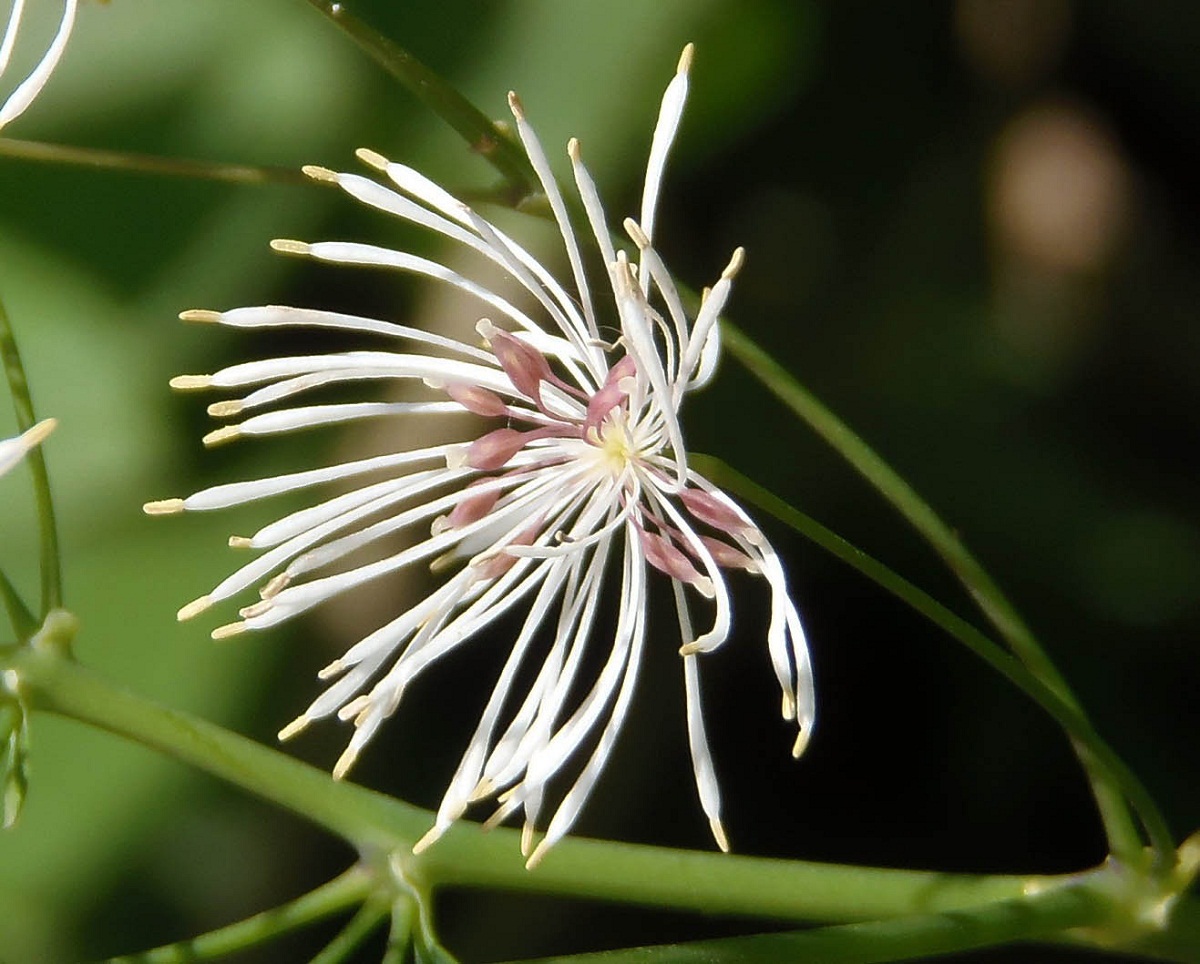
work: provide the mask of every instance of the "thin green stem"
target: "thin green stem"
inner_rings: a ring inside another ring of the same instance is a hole
[[[9,619],[18,640],[26,640],[37,630],[39,623],[5,573],[0,569],[0,597],[9,616]]]
[[[722,333],[729,352],[858,471],[934,548],[1023,664],[1063,700],[1083,714],[1075,695],[1025,622],[986,571],[947,524],[933,510],[874,450],[736,326],[722,321]],[[1124,799],[1104,774],[1095,772],[1087,747],[1075,747],[1087,770],[1112,853],[1133,866],[1142,861],[1142,844]],[[1138,807],[1144,822],[1148,816],[1157,827],[1146,824],[1161,869],[1167,869],[1173,857],[1173,846],[1153,802],[1147,813],[1144,805]]]
[[[1046,888],[1067,877],[961,875],[762,859],[575,839],[561,840],[534,872],[525,870],[516,831],[500,829],[485,834],[478,826],[460,823],[432,848],[415,857],[409,849],[434,821],[431,813],[351,784],[335,782],[324,772],[199,719],[162,707],[111,685],[84,668],[44,650],[23,648],[0,653],[0,670],[15,669],[32,707],[82,721],[165,753],[306,817],[369,853],[394,853],[406,879],[421,887],[454,886],[573,896],[707,913],[739,914],[763,919],[848,921],[959,909],[1022,896],[1031,888]]]
[[[122,151],[115,151],[5,138],[0,138],[0,157],[44,163],[156,175],[191,178],[246,185],[280,184],[307,185],[312,182],[298,169],[227,164],[194,159],[176,158]]]
[[[58,537],[54,506],[44,454],[39,445],[26,455],[33,483],[40,529],[41,609],[42,617],[62,605],[61,568]],[[37,420],[26,374],[6,309],[0,301],[0,358],[11,394],[19,428],[23,432],[32,427]]]
[[[308,0],[312,5],[335,24],[372,59],[400,81],[402,85],[464,138],[471,148],[489,162],[512,187],[508,202],[514,205],[536,191],[536,177],[523,151],[511,137],[453,87],[409,52],[349,12],[340,0]]]
[[[373,900],[365,904],[330,943],[311,960],[311,964],[342,964],[371,934],[389,914],[388,906],[381,901]]]
[[[328,883],[289,903],[203,935],[136,954],[109,959],[105,964],[192,964],[216,959],[267,941],[337,914],[367,899],[374,886],[373,878],[364,868],[356,866]]]
[[[1041,706],[1065,730],[1090,773],[1099,767],[1105,787],[1114,787],[1121,798],[1133,802],[1156,847],[1173,847],[1165,820],[1144,785],[1094,729],[1075,704],[1069,703],[1032,671],[978,629],[882,563],[715,457],[697,454],[691,459],[707,478],[772,515],[886,589],[971,650]]]
[[[910,960],[1022,941],[1043,939],[1067,929],[1104,923],[1112,913],[1111,904],[1101,895],[1082,887],[1022,900],[1001,902],[975,909],[774,934],[541,959],[537,964],[688,964],[776,964],[782,960],[798,964],[872,964],[876,962]]]

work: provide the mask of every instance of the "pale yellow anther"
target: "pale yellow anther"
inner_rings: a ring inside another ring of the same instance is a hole
[[[313,180],[325,183],[338,183],[338,177],[337,173],[327,168],[316,165],[304,165],[301,170],[306,176]]]
[[[265,614],[272,608],[273,602],[269,599],[261,599],[260,601],[241,608],[238,614],[244,619],[251,619]]]
[[[340,659],[338,659],[319,670],[317,675],[319,680],[327,680],[341,673],[345,669],[344,665]]]
[[[288,254],[305,256],[311,254],[311,246],[307,243],[296,240],[286,239],[275,239],[270,242],[270,247],[277,252]]]
[[[651,244],[650,240],[634,219],[628,216],[623,222],[624,228],[636,245],[641,249],[649,248]]]
[[[720,820],[713,817],[710,821],[710,828],[717,845],[722,852],[730,853],[730,846],[726,832]]]
[[[202,443],[207,447],[211,447],[231,441],[240,437],[241,433],[239,426],[226,426],[206,434],[202,439]]]
[[[244,622],[237,622],[219,627],[213,630],[209,636],[214,640],[221,640],[233,637],[247,632],[248,628]]]
[[[525,115],[523,106],[516,93],[510,90],[507,96],[510,109],[515,119],[519,122],[525,119]]]
[[[213,324],[220,323],[222,316],[221,312],[203,309],[192,309],[181,312],[178,317],[182,321],[192,323],[198,323]]]
[[[363,694],[350,701],[339,709],[337,713],[338,719],[344,722],[355,717],[368,708],[371,703],[371,699],[369,695]]]
[[[213,603],[213,599],[208,595],[204,595],[182,607],[177,613],[177,620],[181,622],[189,620],[210,608]]]
[[[352,747],[348,747],[339,758],[335,764],[332,773],[333,779],[338,780],[343,779],[352,767],[356,760],[359,752],[357,748]]]
[[[290,577],[285,573],[281,573],[272,578],[269,582],[260,589],[260,597],[264,600],[271,600],[290,584]]]
[[[244,408],[243,402],[239,400],[226,400],[210,404],[207,408],[207,412],[211,417],[220,418],[234,416],[240,414]]]
[[[143,505],[143,511],[148,515],[165,515],[178,514],[184,512],[186,507],[185,500],[178,498],[169,499],[149,502]]]
[[[494,335],[498,330],[492,321],[486,317],[480,319],[476,324],[475,328],[477,332],[485,341],[489,343]]]
[[[473,790],[469,798],[469,802],[473,803],[478,802],[492,796],[496,788],[494,781],[484,776],[479,782]]]
[[[534,848],[534,829],[532,824],[527,821],[522,825],[520,844],[520,848],[522,856],[529,858]]]
[[[358,158],[367,165],[380,171],[386,171],[390,163],[386,157],[374,151],[364,148],[359,148],[355,153]]]
[[[481,827],[484,831],[491,831],[500,825],[507,817],[511,811],[510,809],[502,806],[497,809],[482,822]]]
[[[792,750],[793,758],[798,759],[804,752],[808,745],[811,734],[811,727],[806,727],[800,731],[794,743]]]
[[[196,390],[209,388],[212,384],[212,376],[208,375],[180,375],[170,379],[169,384],[171,388],[178,390]]]
[[[544,840],[536,848],[528,858],[525,865],[527,870],[532,870],[542,861],[549,850],[549,847]]]
[[[568,156],[575,165],[581,163],[581,153],[580,144],[577,138],[573,137],[568,140],[567,147]]]
[[[744,264],[745,256],[745,249],[739,246],[733,253],[729,263],[722,273],[722,279],[732,281]]]
[[[27,450],[39,444],[47,438],[57,426],[57,419],[49,418],[29,428],[22,435],[22,444]]]
[[[413,846],[412,850],[413,854],[419,854],[425,851],[437,841],[442,835],[443,831],[438,827],[434,826],[421,837]]]
[[[795,701],[791,694],[785,691],[782,696],[782,702],[781,711],[784,719],[790,721],[795,719],[796,709]]]
[[[228,547],[236,549],[248,549],[253,547],[253,539],[243,536],[233,535],[228,538]]]
[[[702,647],[695,642],[690,642],[680,647],[679,654],[684,657],[696,655],[702,651]]]
[[[695,49],[694,44],[689,42],[683,49],[677,67],[677,73],[688,73],[693,62]]]
[[[276,737],[281,741],[287,741],[304,731],[310,725],[311,721],[308,717],[302,715],[280,730]]]

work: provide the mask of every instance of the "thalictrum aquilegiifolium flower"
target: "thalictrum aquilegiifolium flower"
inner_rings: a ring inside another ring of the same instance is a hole
[[[175,388],[245,391],[209,407],[215,417],[243,419],[208,434],[207,444],[377,418],[428,419],[467,411],[491,423],[480,435],[284,475],[228,484],[145,506],[150,514],[214,510],[335,483],[344,489],[230,543],[261,553],[179,614],[185,619],[258,586],[260,599],[240,609],[241,620],[215,630],[216,638],[277,625],[330,599],[418,563],[449,573],[438,587],[359,641],[318,674],[329,686],[280,736],[289,737],[333,714],[356,728],[333,773],[342,777],[414,680],[440,658],[476,638],[509,612],[524,615],[489,699],[419,851],[433,842],[475,801],[496,798],[494,821],[524,815],[523,849],[531,866],[570,829],[595,784],[625,721],[646,649],[649,576],[660,573],[674,597],[686,698],[689,744],[700,801],[719,847],[728,849],[715,770],[705,732],[699,677],[701,661],[730,637],[732,614],[726,571],[743,569],[764,579],[772,597],[767,646],[782,692],[782,714],[799,727],[793,752],[802,753],[814,720],[814,697],[807,645],[780,560],[757,527],[734,501],[689,466],[679,413],[688,395],[711,381],[719,358],[720,316],[744,256],[739,248],[692,316],[652,242],[666,158],[679,126],[693,53],[689,44],[664,95],[652,139],[639,219],[623,222],[636,256],[614,247],[603,207],[574,139],[567,150],[586,229],[580,238],[541,145],[514,94],[509,99],[516,129],[559,228],[571,278],[565,285],[513,238],[417,171],[367,150],[357,153],[378,178],[311,167],[305,172],[370,206],[441,235],[507,274],[533,313],[446,265],[406,252],[362,243],[274,241],[276,251],[324,262],[398,270],[441,282],[475,297],[486,315],[475,326],[482,341],[469,343],[394,322],[306,308],[266,306],[183,312],[184,320],[245,329],[322,329],[377,337],[387,348],[269,358],[171,382]],[[392,380],[413,384],[426,394],[416,400],[292,403],[319,389]],[[573,782],[547,806],[551,779],[569,772]],[[603,279],[589,278],[584,252],[603,261]],[[605,588],[615,583],[616,614],[601,605]],[[379,548],[397,532],[406,535],[404,549]],[[361,563],[359,553],[374,546],[376,557]]]

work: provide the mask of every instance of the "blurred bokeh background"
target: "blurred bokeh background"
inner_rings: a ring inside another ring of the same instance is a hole
[[[512,87],[552,149],[577,134],[615,217],[634,212],[658,98],[685,41],[698,44],[692,98],[668,175],[658,240],[672,270],[695,287],[714,279],[737,243],[749,251],[730,315],[867,438],[952,522],[1029,617],[1106,734],[1159,798],[1179,836],[1200,827],[1196,750],[1200,565],[1200,378],[1200,181],[1200,9],[1190,0],[960,0],[948,3],[662,0],[356,3],[352,6],[499,117]],[[235,563],[224,538],[265,518],[259,513],[151,521],[140,503],[224,481],[310,465],[389,440],[328,435],[202,451],[203,402],[169,394],[167,377],[278,350],[278,344],[177,324],[179,309],[274,302],[318,305],[423,324],[472,325],[480,311],[401,279],[284,261],[266,249],[270,237],[357,238],[436,254],[435,242],[314,186],[246,187],[0,160],[0,292],[19,332],[40,410],[63,423],[47,449],[64,532],[68,602],[83,620],[79,658],[137,691],[268,742],[318,691],[314,672],[420,584],[398,586],[281,631],[216,645],[201,624],[176,625],[175,608],[214,585]],[[1103,842],[1083,781],[1062,737],[1040,713],[951,641],[820,550],[767,523],[786,561],[812,640],[822,718],[806,758],[794,764],[764,650],[765,594],[751,581],[739,586],[737,639],[707,663],[706,692],[733,847],[743,853],[965,871],[1058,872],[1101,860]],[[369,145],[462,190],[488,186],[490,169],[301,0],[116,0],[85,5],[61,73],[10,136],[251,164],[353,166],[353,148]],[[44,964],[117,954],[213,928],[295,896],[342,870],[352,855],[305,824],[168,760],[72,723],[35,718],[32,792],[20,828],[0,838],[0,960]],[[691,447],[723,457],[972,618],[970,604],[919,540],[847,468],[732,361],[687,415]],[[617,754],[578,829],[585,834],[688,847],[710,846],[688,771],[679,666],[667,618]],[[469,960],[492,960],[742,932],[763,926],[475,893],[447,897],[439,911],[444,939]],[[359,765],[356,780],[434,806],[489,689],[497,640],[428,674]],[[0,565],[32,590],[35,541],[24,476],[0,482]],[[291,751],[327,768],[346,735],[332,724],[298,740]],[[306,960],[332,932],[318,929],[242,962]],[[993,951],[965,960],[1025,960],[1029,951]],[[515,221],[522,238],[549,240],[544,225]],[[1038,950],[1038,960],[1077,960],[1080,954]]]

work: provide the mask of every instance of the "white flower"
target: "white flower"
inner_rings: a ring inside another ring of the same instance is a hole
[[[0,130],[21,115],[39,94],[57,65],[64,51],[74,23],[78,0],[65,0],[63,15],[58,30],[42,58],[27,77],[16,87],[0,107]],[[6,71],[14,49],[24,12],[26,0],[12,0],[9,18],[0,45],[0,77]]]
[[[767,645],[783,694],[783,715],[799,725],[795,754],[803,750],[814,718],[812,679],[806,644],[780,561],[759,530],[732,500],[689,467],[678,413],[688,393],[711,380],[719,352],[718,320],[743,257],[739,249],[692,319],[651,242],[661,179],[686,96],[690,45],[663,99],[649,158],[639,222],[624,222],[639,253],[636,265],[614,247],[597,193],[574,140],[568,146],[576,187],[608,276],[595,294],[548,161],[515,96],[509,95],[518,133],[559,225],[573,278],[569,290],[514,240],[416,171],[365,150],[358,156],[393,182],[398,191],[362,176],[308,167],[307,172],[369,205],[451,238],[501,268],[540,306],[543,322],[442,264],[399,251],[357,243],[275,241],[276,250],[328,262],[391,268],[436,279],[477,296],[494,319],[478,322],[483,348],[386,321],[315,310],[272,306],[183,313],[183,319],[244,328],[309,327],[366,333],[416,345],[413,351],[372,350],[274,359],[235,365],[210,376],[182,376],[174,388],[254,389],[210,408],[214,416],[248,416],[205,437],[208,443],[382,416],[427,417],[464,410],[502,423],[479,437],[260,480],[229,484],[145,507],[151,513],[213,510],[328,483],[355,480],[352,490],[292,513],[231,544],[264,552],[179,613],[185,619],[262,583],[260,600],[240,610],[242,620],[214,631],[214,638],[273,626],[378,577],[421,562],[454,571],[439,588],[360,641],[318,674],[330,686],[280,738],[334,714],[356,729],[333,774],[341,777],[424,669],[520,606],[526,616],[422,849],[442,834],[472,801],[497,796],[496,821],[520,811],[524,817],[523,851],[533,864],[571,827],[608,758],[629,708],[647,640],[647,600],[651,568],[666,574],[678,615],[690,748],[700,799],[718,844],[727,850],[718,788],[701,712],[699,661],[729,638],[732,612],[724,571],[737,567],[762,576],[772,593]],[[429,400],[271,406],[323,386],[389,378],[420,382],[433,391]],[[541,825],[548,780],[570,767],[576,780],[552,808],[542,842],[533,850],[533,829]],[[340,565],[350,554],[404,529],[409,547],[366,563]],[[612,579],[620,584],[615,626],[598,616],[602,588]],[[584,680],[585,651],[602,646],[603,667]],[[513,692],[521,668],[534,670],[528,690]],[[601,341],[602,323],[620,327],[615,345]]]
[[[55,419],[48,419],[34,425],[24,433],[12,438],[0,440],[0,477],[10,470],[32,449],[42,442],[54,429],[57,423]]]

